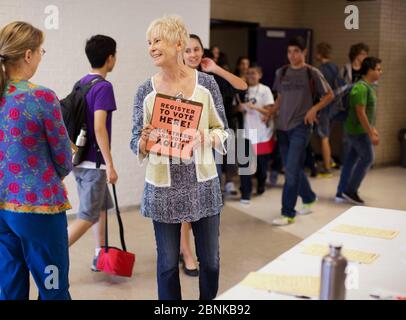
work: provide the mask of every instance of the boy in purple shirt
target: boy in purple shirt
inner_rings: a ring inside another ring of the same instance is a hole
[[[116,110],[116,104],[112,84],[105,79],[108,73],[113,70],[116,60],[116,43],[114,39],[103,35],[95,35],[87,41],[85,51],[92,68],[91,72],[81,79],[81,84],[85,84],[98,77],[104,79],[94,84],[86,96],[87,106],[86,119],[88,146],[84,160],[74,170],[80,202],[77,220],[70,224],[68,230],[70,246],[74,243],[93,225],[96,242],[95,258],[92,265],[92,270],[97,272],[96,263],[98,254],[105,241],[104,235],[106,200],[108,209],[113,208],[112,199],[106,183],[116,184],[118,177],[114,167],[110,149],[111,145],[112,112]],[[97,165],[99,161],[101,165],[99,169]]]

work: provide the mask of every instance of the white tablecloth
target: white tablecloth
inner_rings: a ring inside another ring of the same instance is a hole
[[[302,253],[304,246],[312,244],[322,244],[327,245],[333,242],[343,243],[343,248],[363,251],[380,254],[378,258],[371,264],[360,264],[349,262],[349,268],[350,274],[346,276],[351,278],[352,288],[347,288],[346,299],[371,299],[370,294],[378,289],[406,295],[406,211],[402,211],[365,207],[352,207],[321,229],[259,270],[258,272],[286,275],[297,275],[320,276],[322,257],[306,255]],[[216,298],[220,300],[241,300],[298,299],[293,296],[278,294],[248,287],[238,284]],[[395,239],[389,240],[342,233],[331,231],[336,225],[347,224],[365,227],[395,230],[400,232]]]

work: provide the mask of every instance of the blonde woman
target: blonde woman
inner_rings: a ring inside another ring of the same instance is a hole
[[[153,220],[157,247],[157,275],[159,299],[169,300],[182,299],[179,277],[179,255],[181,226],[182,222],[191,222],[200,269],[199,279],[200,299],[205,300],[214,299],[217,293],[219,276],[219,235],[220,213],[223,207],[220,185],[212,151],[212,147],[224,155],[225,151],[224,143],[227,137],[227,124],[219,88],[212,77],[186,66],[183,61],[183,55],[189,36],[184,24],[180,18],[175,16],[168,16],[153,21],[146,32],[149,46],[149,53],[155,66],[159,68],[159,72],[139,87],[135,100],[131,148],[140,158],[148,158],[145,186],[140,213]],[[154,98],[157,93],[173,96],[181,95],[186,98],[204,104],[199,126],[200,133],[198,141],[199,145],[195,151],[192,163],[176,163],[173,159],[146,152],[146,145],[150,135],[154,129],[150,124]],[[205,154],[208,161],[195,161]]]
[[[28,81],[35,73],[45,51],[42,47],[44,36],[40,30],[25,22],[15,22],[9,24],[0,30],[0,252],[0,299],[29,299],[30,271],[39,290],[39,298],[43,300],[56,299],[61,300],[70,299],[68,277],[69,265],[66,210],[71,209],[62,180],[72,170],[70,142],[61,116],[60,105],[56,96],[51,90]]]

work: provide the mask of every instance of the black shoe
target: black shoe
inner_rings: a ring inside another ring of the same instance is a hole
[[[346,199],[351,203],[355,204],[356,205],[363,205],[365,204],[364,200],[363,200],[359,197],[357,193],[342,192],[342,196]]]
[[[264,192],[265,194],[265,187],[259,187],[257,191],[257,194],[258,196],[263,194]]]
[[[182,268],[185,274],[191,277],[195,277],[199,276],[199,272],[197,268],[195,269],[187,269],[186,266],[184,259],[183,254],[180,254],[179,258],[179,262],[182,264]]]
[[[185,263],[183,266],[183,270],[186,275],[192,277],[197,277],[199,276],[199,272],[198,269],[187,269]]]

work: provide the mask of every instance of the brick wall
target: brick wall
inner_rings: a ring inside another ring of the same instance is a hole
[[[297,25],[297,23],[301,18],[301,14],[304,5],[304,1],[290,0],[286,0],[282,1],[278,0],[252,0],[246,1],[224,0],[211,0],[211,19],[220,19],[259,23],[265,27],[269,26],[278,27],[292,27]]]
[[[383,59],[383,69],[384,73],[379,85],[378,98],[377,127],[381,135],[381,141],[380,145],[377,149],[377,163],[399,163],[400,149],[397,137],[400,128],[406,128],[406,75],[405,71],[406,59],[406,43],[404,37],[406,30],[406,2],[402,0],[382,0],[381,6],[380,25],[380,35],[379,57]]]

